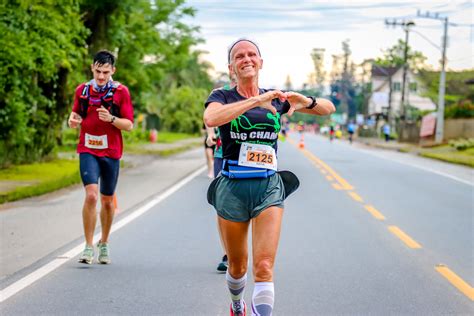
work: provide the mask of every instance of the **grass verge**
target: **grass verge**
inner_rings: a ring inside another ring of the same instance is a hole
[[[202,145],[202,141],[193,142],[179,146],[163,149],[155,149],[150,147],[146,147],[141,144],[130,144],[126,145],[125,150],[126,154],[143,155],[156,155],[164,157],[170,156]]]
[[[452,163],[460,164],[468,166],[474,169],[474,148],[472,148],[462,151],[457,150],[449,145],[445,145],[441,146],[435,147],[428,149],[423,149],[419,154],[421,156],[440,160]]]
[[[54,160],[47,162],[14,166],[10,168],[0,170],[0,180],[2,184],[0,188],[0,204],[7,202],[29,197],[35,196],[54,191],[67,186],[81,182],[78,167],[78,160]]]
[[[13,166],[6,169],[0,169],[0,204],[25,198],[44,194],[81,182],[78,169],[79,164],[77,159],[58,159],[47,162]],[[125,151],[130,154],[145,155],[158,155],[164,157],[170,156],[202,145],[202,140],[197,141],[185,142],[181,145],[176,144],[159,149],[148,146],[149,142],[126,144]],[[192,135],[181,133],[173,133],[163,132],[159,134],[159,143],[165,143],[170,144],[182,140],[189,139]],[[75,153],[76,145],[67,145],[57,149],[57,153],[64,158],[77,157]],[[121,159],[121,168],[126,168],[130,166]]]
[[[191,138],[200,137],[200,135],[196,135],[183,133],[167,132],[158,132],[158,136],[157,143],[171,143]]]

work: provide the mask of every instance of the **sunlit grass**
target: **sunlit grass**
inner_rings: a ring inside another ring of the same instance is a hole
[[[20,165],[15,166],[5,169],[0,170],[0,181],[2,181],[2,187],[0,193],[0,203],[4,203],[8,201],[12,201],[28,197],[35,196],[50,192],[80,182],[79,167],[78,160],[54,160],[49,162]]]
[[[440,160],[463,165],[469,166],[474,168],[474,148],[469,149],[461,151],[454,148],[448,145],[442,145],[444,146],[439,146],[427,149],[422,150],[419,155],[426,157]]]

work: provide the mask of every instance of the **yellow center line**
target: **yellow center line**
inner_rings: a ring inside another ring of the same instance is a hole
[[[306,149],[301,149],[302,153],[310,160],[311,160],[316,167],[324,174],[330,173],[326,177],[327,180],[331,181],[335,178],[338,183],[331,183],[334,189],[339,190],[347,190],[349,195],[355,200],[359,202],[363,202],[363,200],[357,193],[353,192],[353,188],[346,180],[341,177],[329,166]],[[445,265],[438,265],[434,268],[455,287],[472,301],[474,301],[474,288],[462,279]],[[400,239],[410,248],[415,249],[419,249],[423,247],[408,235],[396,226],[388,226],[388,230]],[[386,220],[385,216],[371,205],[364,205],[365,209],[375,218],[379,220]],[[295,146],[299,146],[292,139],[288,138],[288,141]]]
[[[340,185],[342,189],[347,190],[353,190],[353,187],[344,179],[340,176],[330,167],[329,166],[306,149],[301,149],[302,153],[309,159],[314,162],[319,166],[322,168],[320,169],[323,174],[329,173]],[[289,143],[297,147],[297,145],[295,141],[290,138],[288,138]]]
[[[354,199],[354,200],[359,202],[363,202],[363,199],[356,193],[351,191],[347,193]]]
[[[409,248],[416,249],[422,248],[420,244],[419,244],[415,241],[409,236],[396,226],[389,226],[388,229],[395,235],[405,243]]]
[[[382,214],[372,206],[370,205],[364,205],[365,209],[374,217],[379,220],[385,220],[385,218],[383,214]]]
[[[321,160],[318,158],[313,154],[307,150],[303,148],[303,153],[311,160],[315,162],[323,168],[322,170],[325,170],[331,175],[339,182],[343,189],[348,190],[352,190],[353,188],[347,181],[337,174],[334,170]]]
[[[436,271],[437,271],[443,276],[454,286],[471,300],[474,301],[474,288],[472,287],[446,266],[441,264],[435,267]]]

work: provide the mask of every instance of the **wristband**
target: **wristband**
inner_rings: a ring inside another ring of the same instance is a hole
[[[312,96],[307,97],[309,98],[313,101],[312,102],[308,107],[307,105],[306,109],[313,109],[317,104],[316,98]]]
[[[110,122],[112,124],[113,124],[116,118],[115,116],[112,116],[112,118]]]

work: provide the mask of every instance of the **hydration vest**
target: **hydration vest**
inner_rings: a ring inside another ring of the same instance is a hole
[[[119,87],[120,83],[114,81],[103,96],[99,98],[90,96],[90,89],[92,89],[92,85],[88,82],[85,85],[83,89],[79,100],[80,106],[80,116],[84,119],[87,115],[89,107],[92,106],[100,107],[103,106],[114,116],[120,118],[120,107],[113,102],[113,97],[116,90]]]

